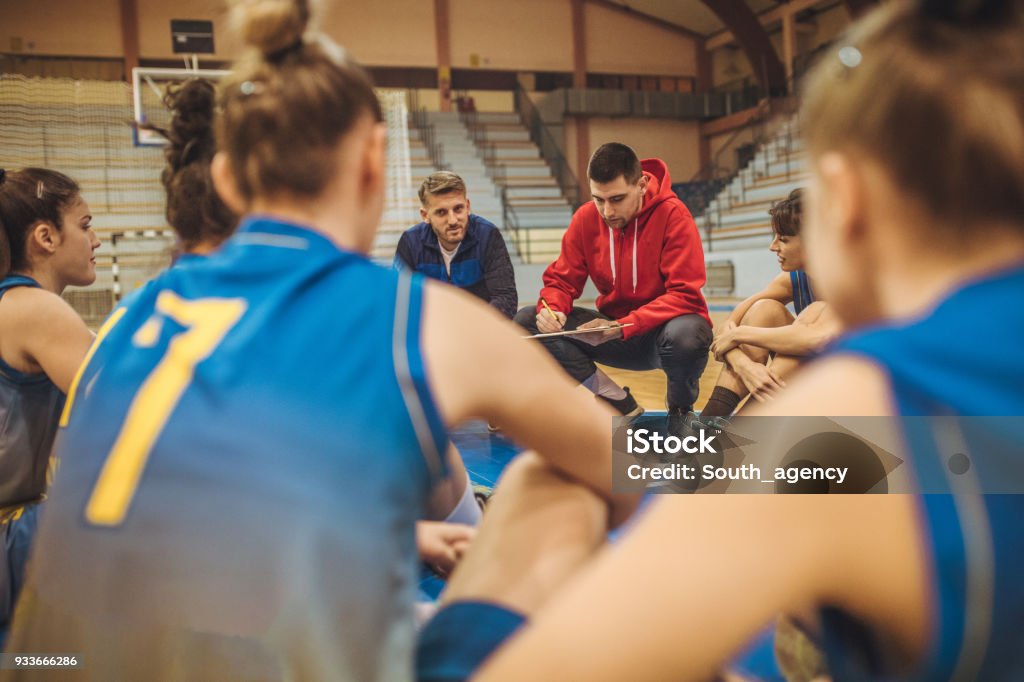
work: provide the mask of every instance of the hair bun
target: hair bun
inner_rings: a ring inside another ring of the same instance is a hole
[[[193,79],[169,91],[164,101],[173,113],[170,132],[167,136],[171,144],[168,159],[174,166],[180,168],[195,160],[207,164],[215,151],[215,143],[213,131],[214,108],[216,95],[214,85],[208,81],[200,79]]]
[[[300,43],[310,20],[309,0],[239,0],[235,5],[233,11],[235,24],[246,45],[251,46],[258,50],[266,57],[272,56]]]

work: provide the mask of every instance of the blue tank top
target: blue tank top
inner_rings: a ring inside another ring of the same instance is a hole
[[[1024,357],[1013,344],[1024,338],[1024,311],[1019,298],[1024,289],[1024,268],[1015,268],[970,283],[949,296],[931,312],[918,320],[861,331],[838,342],[832,352],[863,355],[886,371],[902,422],[909,463],[918,481],[929,490],[948,490],[948,494],[921,494],[920,505],[932,559],[934,630],[928,653],[910,679],[1024,680],[1021,634],[1024,630],[1024,543],[1024,494],[990,494],[996,484],[1002,491],[1024,491],[1024,471],[1020,459],[1024,449]],[[880,678],[886,673],[883,653],[870,632],[844,614],[828,609],[823,615],[830,670],[836,680]],[[985,338],[994,343],[979,347],[977,334],[959,333],[977,320],[985,321]],[[969,470],[954,469],[952,456],[965,452],[971,461]]]
[[[64,395],[45,373],[26,374],[12,367],[0,357],[0,516],[4,509],[40,500],[46,490],[48,467],[61,411],[64,403]],[[9,289],[25,286],[39,288],[39,284],[28,276],[10,275],[0,281],[0,299]]]
[[[434,483],[445,473],[442,457],[447,437],[430,393],[420,349],[423,279],[372,264],[365,256],[341,250],[318,232],[267,219],[248,219],[218,252],[208,257],[185,256],[117,308],[82,376],[57,451],[63,455],[9,648],[19,651],[81,651],[95,679],[159,679],[173,671],[179,679],[410,679],[415,635],[412,608],[418,575],[414,528]]]
[[[793,294],[793,302],[796,315],[798,315],[808,306],[816,300],[811,289],[809,279],[805,271],[801,270],[794,270],[790,272],[790,276]]]

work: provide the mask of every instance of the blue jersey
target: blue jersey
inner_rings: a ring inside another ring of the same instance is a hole
[[[1024,494],[985,494],[997,480],[1002,491],[1024,490],[1024,472],[1019,458],[1024,451],[1024,356],[1005,343],[1024,337],[1024,311],[1018,299],[1024,288],[1024,267],[1003,272],[964,286],[920,320],[863,331],[838,342],[833,352],[858,354],[876,362],[888,375],[893,396],[903,421],[904,439],[916,478],[932,490],[949,490],[949,494],[920,495],[921,514],[931,561],[934,630],[928,653],[913,678],[932,680],[1024,680],[1024,656],[1019,642],[1024,624],[1024,535],[1019,524],[1024,516]],[[844,614],[829,610],[823,615],[832,676],[837,680],[880,677],[885,671],[884,655],[871,634]],[[978,334],[960,333],[974,320],[986,320],[986,337],[997,340],[993,347],[978,346]],[[957,453],[969,455],[971,467],[966,471],[951,464]]]
[[[269,679],[398,680],[411,678],[417,562],[414,529],[434,482],[442,475],[446,436],[429,391],[419,344],[423,291],[421,278],[375,265],[363,256],[341,250],[318,232],[265,219],[251,219],[214,256],[186,256],[115,310],[73,395],[69,423],[57,446],[62,464],[40,530],[32,568],[11,636],[10,651],[81,651],[93,679]]]
[[[793,294],[793,304],[796,315],[798,315],[807,307],[816,300],[810,285],[809,279],[805,271],[801,270],[790,271],[790,276]]]
[[[48,466],[60,415],[64,402],[64,395],[44,373],[27,374],[13,368],[0,358],[0,457],[0,522],[4,509],[40,500],[46,489]],[[13,275],[0,280],[0,299],[11,288],[26,286],[38,288],[39,284],[29,277]]]
[[[34,535],[37,507],[33,504],[41,499],[46,491],[48,470],[54,441],[64,400],[64,393],[43,373],[28,374],[13,368],[0,357],[0,648],[2,648],[9,622],[22,585],[29,549]],[[10,275],[0,281],[0,298],[12,288],[25,286],[38,288],[39,284],[31,278],[19,275]]]

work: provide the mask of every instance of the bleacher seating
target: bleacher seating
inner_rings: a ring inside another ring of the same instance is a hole
[[[721,191],[725,184],[725,180],[715,179],[711,180],[692,181],[681,183],[673,183],[672,189],[683,202],[693,215],[699,215],[703,213],[712,199]]]
[[[4,167],[42,166],[66,173],[78,182],[91,211],[96,231],[103,243],[97,254],[97,280],[91,287],[66,291],[67,297],[91,325],[98,325],[119,297],[167,265],[173,236],[164,219],[164,194],[158,178],[164,161],[159,147],[134,147],[130,88],[125,83],[106,81],[73,81],[65,79],[35,79],[6,75],[0,77],[0,148]],[[149,234],[146,252],[137,254],[123,242],[117,243],[123,235]]]
[[[0,166],[11,169],[29,166],[42,166],[66,173],[79,183],[92,212],[95,229],[103,243],[97,254],[97,280],[93,285],[65,293],[90,324],[98,325],[116,301],[169,265],[175,238],[164,217],[165,195],[159,179],[163,163],[161,147],[134,145],[131,87],[126,83],[107,81],[79,81],[0,75]],[[390,262],[400,232],[418,220],[418,201],[412,198],[386,210],[372,256]],[[408,194],[412,197],[424,177],[435,170],[417,133],[411,129],[409,138],[413,187]]]
[[[416,193],[425,178],[437,170],[417,130],[410,125],[409,130],[409,139],[412,185],[410,189],[409,198],[400,205],[385,210],[371,255],[377,260],[390,262],[394,255],[398,240],[403,232],[409,227],[419,222],[419,201]]]
[[[555,259],[559,253],[561,239],[571,219],[573,208],[566,199],[550,168],[531,138],[529,132],[516,113],[475,113],[465,118],[488,173],[506,201],[506,210],[509,220],[505,227],[516,253],[527,263],[547,263]]]
[[[709,203],[697,222],[704,238],[706,252],[760,248],[767,248],[772,238],[768,209],[776,202],[786,198],[793,189],[803,186],[807,180],[802,143],[794,121],[789,121],[768,141],[760,146],[752,159]]]

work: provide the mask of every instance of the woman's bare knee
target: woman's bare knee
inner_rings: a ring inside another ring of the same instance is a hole
[[[741,320],[742,325],[761,327],[778,327],[790,324],[793,320],[793,316],[781,302],[771,299],[760,299],[753,304]]]

